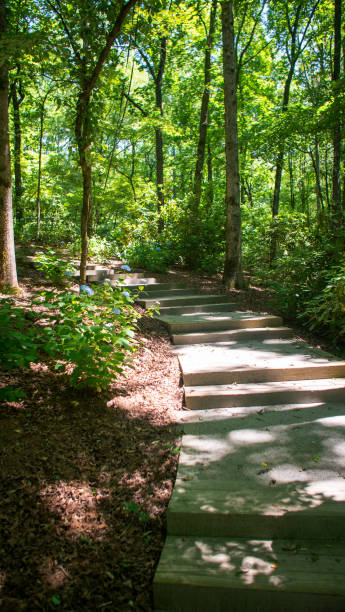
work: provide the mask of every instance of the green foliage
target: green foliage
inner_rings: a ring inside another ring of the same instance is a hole
[[[56,216],[48,220],[42,219],[40,226],[40,232],[39,236],[40,242],[46,245],[61,245],[69,243],[77,239],[80,232],[78,226],[69,219],[66,219],[62,210],[60,218]],[[29,242],[36,240],[37,232],[37,221],[29,220],[24,223],[16,223],[15,228],[15,236],[17,240],[24,242]]]
[[[0,388],[0,401],[16,402],[27,397],[26,393],[22,390],[21,389],[17,389],[9,385],[8,386]]]
[[[6,370],[16,367],[28,367],[30,363],[36,361],[38,352],[39,340],[38,342],[37,333],[32,326],[32,321],[33,315],[21,307],[14,307],[12,299],[8,299],[0,301],[0,363],[2,368]]]
[[[112,288],[107,285],[90,290],[89,293],[74,294],[69,291],[47,291],[36,295],[32,308],[40,306],[40,312],[34,313],[26,311],[22,308],[14,308],[11,300],[3,300],[0,310],[0,357],[2,367],[6,370],[16,367],[29,367],[31,363],[48,357],[55,360],[55,370],[62,370],[72,387],[86,387],[98,390],[105,389],[118,373],[122,371],[127,355],[134,351],[136,346],[134,331],[138,315],[132,304],[133,298],[119,286]]]
[[[326,284],[320,293],[311,299],[305,310],[301,316],[302,321],[312,330],[318,329],[319,332],[327,333],[331,335],[335,344],[339,338],[343,339],[345,335],[345,261],[341,265],[332,267],[330,270],[324,271],[323,278]]]
[[[273,306],[286,316],[293,317],[303,310],[304,306],[320,288],[320,277],[319,273],[324,261],[323,251],[316,237],[309,228],[305,216],[285,211],[269,223],[265,210],[258,208],[251,216],[247,216],[244,234],[244,262],[247,269],[253,274],[255,281],[260,283],[268,289],[271,294],[271,301]],[[274,261],[269,262],[272,239],[275,243],[276,251]]]
[[[88,256],[96,261],[104,261],[113,258],[119,258],[119,251],[117,245],[113,242],[105,238],[102,238],[98,236],[92,236],[89,241],[88,250]]]
[[[134,500],[129,501],[131,502],[126,502],[125,501],[124,506],[126,513],[131,514],[138,516],[139,520],[145,522],[149,520],[149,515],[148,515],[142,511],[141,506],[137,504]]]
[[[37,301],[49,309],[48,323],[44,328],[44,351],[56,361],[55,369],[63,369],[68,375],[70,384],[75,387],[89,387],[98,390],[105,389],[117,373],[122,371],[126,353],[133,351],[135,347],[134,330],[136,321],[138,316],[132,305],[133,300],[126,291],[122,291],[120,286],[113,289],[106,285],[102,287],[97,287],[91,295],[82,292],[79,296],[68,291],[59,292],[55,291],[43,292]]]
[[[125,258],[131,266],[143,267],[150,271],[161,272],[166,272],[167,270],[169,258],[168,251],[160,246],[159,246],[157,242],[145,242],[143,241],[130,244],[125,251]]]
[[[73,275],[74,269],[70,262],[60,258],[59,257],[56,251],[48,250],[45,252],[38,253],[34,259],[37,269],[43,273],[46,279],[52,282],[53,284],[60,283],[68,277]]]

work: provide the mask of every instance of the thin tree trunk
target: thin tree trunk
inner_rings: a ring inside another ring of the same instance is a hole
[[[36,238],[38,241],[40,232],[41,208],[40,204],[41,188],[42,164],[43,137],[44,129],[44,104],[45,98],[42,104],[40,118],[40,126],[39,149],[39,158],[38,169],[37,188],[36,209],[37,213]]]
[[[210,95],[211,69],[211,56],[216,22],[217,0],[212,0],[210,12],[209,32],[206,43],[204,71],[204,88],[200,112],[199,131],[199,136],[195,169],[194,176],[192,208],[192,212],[196,213],[200,205],[202,186],[203,174],[208,122],[208,112]]]
[[[317,138],[315,138],[314,145],[314,154],[312,150],[313,149],[309,149],[309,154],[311,158],[315,176],[316,195],[317,213],[320,214],[324,207],[320,175],[319,145]]]
[[[80,283],[85,285],[86,279],[86,270],[88,251],[88,224],[91,194],[91,166],[90,155],[91,143],[89,120],[89,108],[91,95],[97,83],[99,76],[108,57],[115,40],[120,32],[122,25],[128,14],[131,8],[135,6],[137,0],[128,0],[128,3],[122,5],[116,20],[112,28],[107,35],[105,44],[98,57],[90,77],[86,78],[87,71],[86,66],[86,56],[80,61],[80,54],[79,57],[79,63],[82,73],[82,81],[76,107],[75,133],[79,155],[79,160],[82,172],[83,182],[83,196],[81,216],[81,248],[80,271]],[[87,37],[85,34],[85,44],[87,47]]]
[[[341,131],[339,101],[339,94],[337,90],[337,85],[334,86],[335,95],[334,99],[335,105],[335,125],[333,131],[333,161],[332,184],[332,212],[333,220],[336,225],[342,224],[343,214],[341,202],[341,180],[340,176],[341,158]],[[340,78],[341,48],[341,10],[342,0],[334,0],[334,48],[333,69],[332,80],[335,85]]]
[[[160,126],[155,128],[155,140],[156,162],[156,177],[157,193],[159,218],[158,223],[158,231],[162,233],[164,225],[163,220],[160,214],[161,210],[164,205],[164,161],[163,138],[162,128]],[[158,70],[155,81],[155,95],[156,107],[162,117],[164,116],[163,105],[162,86],[164,71],[165,69],[167,41],[166,37],[162,37],[160,40],[160,60]]]
[[[237,127],[237,108],[236,85],[237,81],[236,58],[234,39],[233,6],[233,0],[221,2],[222,16],[223,60],[225,117],[225,144],[226,166],[226,250],[223,280],[227,289],[239,286],[243,283],[241,265],[241,216],[239,182],[238,136]]]
[[[19,93],[17,87],[17,82],[15,81],[12,87],[13,120],[14,134],[14,175],[15,179],[14,184],[14,196],[13,200],[16,219],[19,222],[23,220],[23,209],[22,196],[23,192],[22,177],[21,155],[22,145],[22,136],[20,112],[20,106],[25,97],[21,92],[19,86]]]
[[[276,161],[276,166],[275,181],[273,198],[272,207],[272,216],[274,217],[278,215],[279,211],[280,193],[282,176],[284,159],[284,155],[285,151],[284,143],[283,140],[280,144]],[[289,73],[285,83],[284,91],[282,108],[282,112],[286,112],[289,104],[290,89],[295,66],[295,61],[290,67]]]
[[[288,159],[289,172],[290,182],[290,205],[293,211],[295,208],[295,202],[294,183],[293,162],[292,156],[293,155],[289,154]]]
[[[207,158],[207,179],[208,183],[207,198],[207,203],[209,208],[211,208],[213,204],[214,199],[213,186],[213,170],[212,153],[210,143],[208,143]]]
[[[12,200],[11,177],[11,168],[9,134],[8,97],[9,91],[7,59],[2,55],[0,62],[0,286],[4,287],[9,286],[12,291],[19,291],[18,285],[16,267],[13,226]],[[6,14],[6,5],[5,0],[0,0],[0,36],[6,33],[7,29]]]

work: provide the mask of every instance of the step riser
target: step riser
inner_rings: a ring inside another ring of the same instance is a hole
[[[205,313],[226,312],[231,312],[237,308],[236,304],[229,302],[230,303],[210,304],[206,304],[198,306],[171,307],[162,307],[160,310],[162,315],[176,315],[192,313],[197,313],[201,314]]]
[[[169,299],[169,298],[163,300],[161,304],[163,306],[169,306],[200,305],[214,303],[215,299],[215,296],[199,295],[190,296],[190,297],[173,298]],[[154,303],[158,300],[149,299],[151,300],[141,300],[137,302],[146,308],[150,307]],[[217,300],[220,303],[231,303],[228,296],[217,296]]]
[[[235,319],[231,321],[227,320],[202,321],[181,323],[174,323],[164,322],[169,328],[172,335],[188,330],[188,332],[199,332],[197,331],[205,332],[215,330],[249,329],[255,328],[272,327],[282,326],[282,319],[279,317],[272,317],[254,319]]]
[[[224,342],[234,340],[249,340],[284,339],[293,337],[293,329],[285,328],[277,327],[279,328],[253,328],[250,330],[234,330],[227,333],[219,333],[215,332],[196,334],[180,334],[172,336],[172,342],[176,345],[187,345],[202,343]]]
[[[282,583],[280,590],[274,591],[273,584],[271,590],[250,588],[234,589],[224,587],[206,586],[198,583],[190,584],[193,578],[191,577],[188,583],[170,581],[165,583],[158,580],[154,581],[154,608],[156,612],[286,612],[345,612],[345,597],[323,594],[296,592],[288,592]],[[245,587],[245,574],[243,581]]]
[[[185,398],[186,407],[191,410],[209,409],[216,408],[229,408],[283,404],[323,402],[344,402],[345,398],[345,386],[340,389],[308,390],[293,390],[287,391],[257,392],[237,395],[236,392],[222,395],[215,395],[213,394],[200,396],[186,393]]]
[[[147,291],[146,288],[140,293],[140,297],[147,297],[151,300],[155,300],[159,301],[160,298],[168,297],[170,296],[175,297],[190,295],[190,291],[187,289],[175,289],[163,290],[161,291],[154,289]]]
[[[162,291],[171,293],[170,292],[174,290],[185,290],[185,286],[181,285],[171,285],[167,283],[160,283],[162,284],[156,283],[152,284],[140,283],[139,284],[135,282],[131,283],[126,282],[125,287],[131,290],[135,291],[139,291],[139,287],[145,287],[140,293],[141,298],[142,297],[147,294],[149,297],[153,292],[157,293]]]
[[[220,385],[227,384],[238,384],[303,380],[317,380],[325,378],[332,378],[345,377],[345,367],[342,365],[335,365],[329,364],[327,365],[308,367],[299,367],[267,369],[251,368],[246,370],[225,372],[184,373],[184,382],[186,386]]]
[[[334,539],[339,538],[339,534],[345,534],[345,516],[337,516],[325,514],[324,516],[313,516],[309,513],[297,512],[291,515],[279,516],[263,516],[258,514],[248,515],[227,515],[216,512],[176,512],[168,507],[167,518],[167,531],[170,536],[201,537],[223,537],[257,539]],[[255,499],[253,499],[253,509],[255,509]],[[207,502],[205,498],[205,506]]]

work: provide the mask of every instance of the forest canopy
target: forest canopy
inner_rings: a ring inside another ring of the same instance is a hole
[[[303,315],[305,323],[345,334],[345,278],[344,239],[345,176],[344,165],[344,79],[345,59],[344,18],[341,0],[250,0],[246,2],[206,0],[135,0],[119,1],[1,0],[1,156],[6,159],[6,112],[9,123],[11,160],[13,223],[16,241],[67,247],[81,258],[81,282],[88,257],[117,257],[127,264],[161,272],[174,265],[185,266],[207,274],[223,273],[226,287],[243,286],[242,267],[252,281],[272,291],[280,310],[290,316]],[[5,211],[7,177],[1,176],[1,284],[16,284],[16,280],[5,278],[3,271],[11,249],[10,219]]]

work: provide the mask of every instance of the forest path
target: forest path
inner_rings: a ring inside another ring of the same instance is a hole
[[[169,328],[184,380],[187,412],[183,412],[180,421],[184,433],[177,477],[167,516],[167,538],[154,580],[154,604],[157,611],[290,611],[291,607],[301,611],[345,610],[345,552],[342,539],[345,532],[345,363],[322,351],[310,348],[306,343],[293,340],[293,331],[284,326],[281,317],[238,311],[227,295],[208,295],[148,278],[138,303],[145,307],[160,302],[159,320]]]

